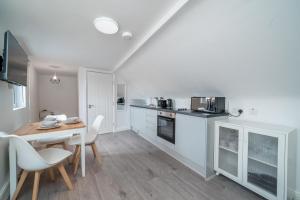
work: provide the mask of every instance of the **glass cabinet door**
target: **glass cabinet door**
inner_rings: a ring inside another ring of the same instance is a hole
[[[283,192],[278,188],[281,188],[278,183],[283,183],[283,177],[280,176],[281,172],[283,169],[284,155],[283,142],[284,138],[279,135],[273,134],[268,134],[265,132],[262,133],[258,130],[249,130],[245,130],[245,134],[244,136],[247,143],[244,152],[244,179],[248,187],[270,199],[279,199]]]
[[[221,173],[226,176],[238,182],[241,182],[242,176],[241,172],[242,162],[242,128],[238,126],[232,126],[227,124],[225,125],[221,124],[216,126],[216,132],[215,153],[216,151],[215,160],[215,165],[216,171]]]

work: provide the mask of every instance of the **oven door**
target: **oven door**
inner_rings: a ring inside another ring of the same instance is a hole
[[[162,116],[158,116],[157,119],[157,136],[162,138],[174,144],[175,144],[175,118],[171,118]]]

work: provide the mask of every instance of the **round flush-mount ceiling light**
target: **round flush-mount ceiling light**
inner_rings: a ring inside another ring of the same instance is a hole
[[[94,20],[94,24],[97,30],[105,34],[114,34],[118,32],[119,27],[117,22],[111,18],[107,17],[99,17]]]

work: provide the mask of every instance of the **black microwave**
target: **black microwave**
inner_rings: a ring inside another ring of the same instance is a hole
[[[224,113],[225,111],[225,97],[191,97],[191,109],[192,111],[196,111],[212,113]]]

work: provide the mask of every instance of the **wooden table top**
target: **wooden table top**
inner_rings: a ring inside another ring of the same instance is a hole
[[[84,123],[82,122],[74,124],[68,124],[60,123],[61,126],[57,128],[50,129],[44,130],[39,129],[40,127],[40,122],[37,122],[33,123],[29,123],[19,129],[15,132],[15,135],[21,136],[37,134],[53,132],[68,130],[73,129],[85,128],[86,127]]]

